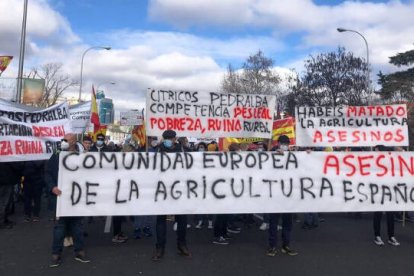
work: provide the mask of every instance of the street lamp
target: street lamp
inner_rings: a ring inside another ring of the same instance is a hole
[[[337,31],[340,32],[352,32],[358,34],[364,40],[366,48],[366,61],[367,65],[366,76],[367,87],[368,97],[368,104],[370,104],[371,100],[370,82],[369,67],[369,50],[368,43],[365,37],[359,32],[355,30],[348,29],[342,28],[337,28]]]
[[[83,67],[84,57],[88,51],[92,50],[93,49],[100,49],[111,50],[111,47],[107,46],[93,46],[84,51],[83,55],[82,56],[81,63],[80,80],[79,96],[78,99],[79,103],[81,100],[82,89],[83,73]]]

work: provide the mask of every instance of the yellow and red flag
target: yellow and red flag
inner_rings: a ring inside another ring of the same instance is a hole
[[[5,71],[8,66],[13,58],[13,56],[0,56],[0,74],[4,71]]]
[[[132,136],[135,141],[140,142],[138,143],[142,146],[145,145],[146,141],[146,135],[145,124],[144,121],[142,125],[138,125],[134,126],[133,130],[132,131]]]
[[[99,133],[100,134],[106,135],[107,126],[105,125],[101,125],[100,122],[98,111],[95,91],[94,86],[92,86],[91,105],[91,113],[90,122],[91,126],[90,130],[94,130],[88,133],[94,139],[92,140],[96,141],[96,137]]]
[[[272,137],[273,144],[277,143],[278,138],[282,135],[286,135],[290,139],[290,143],[291,145],[295,145],[295,122],[293,117],[286,117],[288,118],[277,120],[275,120],[273,124]]]

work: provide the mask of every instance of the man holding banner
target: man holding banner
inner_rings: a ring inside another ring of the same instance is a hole
[[[158,261],[162,259],[164,255],[166,242],[166,215],[159,215],[156,219],[156,236],[157,240],[156,245],[156,251],[152,259],[154,261]],[[174,217],[177,224],[177,248],[179,253],[183,256],[190,257],[191,255],[187,247],[186,243],[187,215],[178,215]],[[183,152],[182,146],[176,142],[176,132],[172,130],[165,130],[162,136],[163,141],[159,148],[159,152],[166,153],[179,152]]]
[[[58,267],[61,263],[61,256],[63,249],[63,242],[67,231],[69,230],[73,236],[74,243],[75,259],[76,260],[83,263],[89,263],[90,261],[86,256],[83,249],[84,243],[83,234],[84,232],[82,222],[83,217],[61,217],[56,219],[53,235],[52,256],[50,267]],[[47,164],[45,178],[46,183],[49,190],[54,196],[60,196],[63,192],[56,186],[58,185],[59,165],[59,153],[57,153],[52,155]],[[76,152],[76,134],[67,133],[61,141],[61,147],[62,151],[69,151]]]

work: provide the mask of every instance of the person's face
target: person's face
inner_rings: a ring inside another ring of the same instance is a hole
[[[76,140],[76,135],[74,134],[66,134],[63,139],[64,140],[69,144],[69,150],[73,150],[75,148]]]
[[[91,146],[91,141],[87,140],[85,140],[84,142],[83,140],[83,145],[85,149],[85,150],[89,151]]]

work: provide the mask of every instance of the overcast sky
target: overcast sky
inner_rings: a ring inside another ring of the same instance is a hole
[[[269,57],[273,58],[278,68],[294,68],[301,73],[303,69],[303,60],[310,55],[333,50],[342,45],[357,55],[365,58],[366,52],[363,39],[354,33],[338,33],[335,28],[340,27],[356,30],[363,34],[369,43],[370,57],[374,79],[379,70],[389,72],[397,69],[388,64],[388,57],[397,53],[413,49],[414,37],[414,1],[374,1],[270,0],[151,0],[147,1],[129,0],[29,0],[27,28],[25,70],[50,62],[60,62],[64,64],[64,70],[79,81],[81,55],[88,47],[100,45],[113,47],[111,51],[91,50],[85,57],[83,75],[83,95],[85,100],[90,98],[91,86],[101,84],[109,97],[113,98],[117,109],[132,109],[144,107],[146,88],[179,89],[206,91],[217,91],[229,62],[239,69],[245,58],[261,49]],[[0,0],[0,35],[0,55],[11,55],[16,56],[2,77],[17,77],[20,34],[24,0]],[[78,89],[74,88],[68,95],[77,96]],[[114,81],[117,85],[109,85],[109,81]]]

